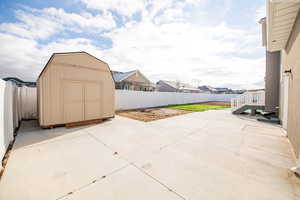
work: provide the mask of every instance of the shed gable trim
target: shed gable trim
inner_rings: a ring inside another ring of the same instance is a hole
[[[40,78],[44,73],[47,69],[49,65],[52,61],[55,56],[58,55],[62,55],[67,54],[65,55],[74,54],[85,54],[107,65],[107,67],[111,75],[112,80],[115,82],[111,71],[109,66],[108,63],[107,63],[92,55],[84,51],[79,51],[81,52],[67,52],[57,53],[53,53],[46,64],[41,72],[38,77],[39,80]]]

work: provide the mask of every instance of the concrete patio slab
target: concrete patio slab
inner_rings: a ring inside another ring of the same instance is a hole
[[[300,187],[298,183],[289,172],[289,168],[296,164],[290,145],[282,129],[276,125],[268,124],[244,117],[232,115],[229,110],[219,111],[197,112],[150,122],[143,122],[121,117],[97,125],[72,129],[61,128],[48,130],[42,130],[35,127],[33,122],[24,122],[22,126],[0,184],[0,199],[27,199],[31,200],[50,199],[107,199],[128,199],[132,200],[149,199],[193,199],[267,200],[297,200],[300,196]]]
[[[13,151],[4,174],[0,183],[0,199],[9,199],[13,200],[22,199],[55,199],[94,181],[127,165],[125,161],[121,159],[110,150],[100,143],[86,134],[40,144]]]
[[[270,165],[270,164],[234,153],[223,148],[220,148],[207,141],[202,143],[191,141],[186,141],[165,149],[149,158],[148,161],[141,162],[139,166],[150,175],[156,178],[176,191],[189,199],[268,199],[263,196],[273,197],[273,199],[294,199],[292,185],[289,179],[288,174],[288,169]],[[268,195],[263,192],[259,195],[258,193],[251,193],[247,194],[248,187],[255,187],[255,181],[258,186],[262,186],[268,193]],[[276,193],[281,193],[274,196],[272,195]]]
[[[151,200],[155,199],[172,200],[178,200],[183,199],[173,192],[168,190],[165,186],[162,185],[152,178],[142,172],[138,169],[132,166],[129,166],[111,175],[104,179],[98,181],[78,191],[76,191],[62,200],[80,200],[85,199],[92,200],[107,199],[120,200],[129,199],[127,200],[136,199]]]

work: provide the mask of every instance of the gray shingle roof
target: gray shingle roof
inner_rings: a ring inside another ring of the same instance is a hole
[[[183,83],[179,83],[175,81],[171,81],[161,80],[163,82],[176,89],[181,89],[192,90],[199,91],[200,89],[194,87],[188,84]]]
[[[216,89],[210,86],[202,85],[204,86],[199,86],[198,88],[204,91],[209,91],[214,92],[218,91]]]
[[[113,77],[116,82],[120,82],[127,78],[128,77],[138,71],[136,70],[132,70],[134,71],[124,72],[120,72],[112,71],[112,73]]]
[[[215,88],[215,90],[217,90],[219,92],[225,92],[230,90],[227,88]]]

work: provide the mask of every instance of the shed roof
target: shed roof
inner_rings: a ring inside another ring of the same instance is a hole
[[[98,58],[84,51],[80,51],[76,52],[67,52],[53,53],[42,70],[38,77],[39,80],[40,77],[44,72],[53,58],[54,58],[55,55],[72,54],[76,54],[80,53],[88,55],[96,59],[101,62],[105,63],[107,65],[110,72],[113,80],[114,80],[113,75],[112,77],[112,73],[108,64],[109,63],[104,62],[106,61],[101,60]]]

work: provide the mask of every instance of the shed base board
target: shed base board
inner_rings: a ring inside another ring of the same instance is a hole
[[[50,129],[52,128],[66,126],[64,127],[71,128],[81,126],[89,125],[93,124],[97,124],[110,119],[114,118],[116,116],[112,116],[110,117],[109,117],[98,119],[89,120],[76,122],[62,124],[48,125],[45,126],[41,125],[40,127],[44,129]]]

